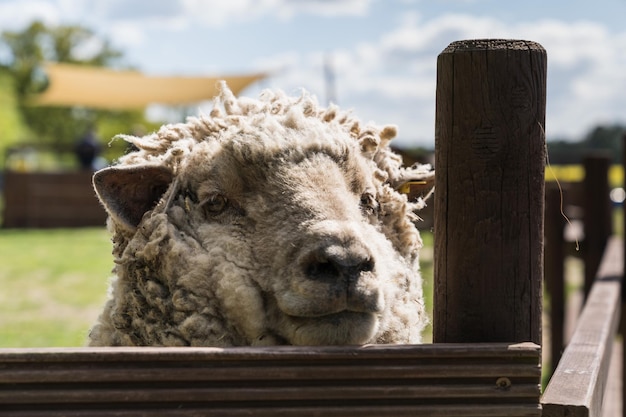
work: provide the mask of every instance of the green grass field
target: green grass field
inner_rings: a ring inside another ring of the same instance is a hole
[[[89,327],[97,317],[106,297],[108,282],[113,264],[109,237],[104,228],[41,230],[0,230],[0,347],[81,346],[85,344]]]
[[[105,228],[88,228],[83,229],[35,230],[0,230],[0,347],[54,347],[83,346],[87,338],[88,330],[96,319],[105,300],[112,267],[111,244]],[[423,233],[425,244],[422,259],[422,266],[429,313],[432,308],[432,233]],[[425,336],[426,342],[431,340],[429,327]]]

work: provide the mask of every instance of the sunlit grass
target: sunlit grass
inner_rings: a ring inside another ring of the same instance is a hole
[[[112,267],[111,246],[107,232],[103,228],[40,230],[0,230],[0,252],[1,256],[0,273],[0,347],[80,346],[85,344],[88,330],[95,320],[106,297],[108,281]]]
[[[423,285],[424,295],[427,313],[431,321],[425,330],[423,336],[423,342],[432,342],[432,323],[433,301],[434,282],[433,279],[434,263],[433,252],[434,245],[432,232],[420,231],[421,235],[424,242],[424,246],[420,253],[420,263]]]

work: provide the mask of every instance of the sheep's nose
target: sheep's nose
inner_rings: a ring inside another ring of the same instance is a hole
[[[343,246],[335,244],[322,247],[311,253],[305,266],[305,271],[306,275],[309,279],[323,281],[335,281],[342,278],[348,282],[356,280],[362,273],[373,271],[374,267],[374,262],[370,253],[365,247],[355,244]]]

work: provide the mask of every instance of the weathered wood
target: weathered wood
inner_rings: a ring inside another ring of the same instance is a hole
[[[173,408],[154,407],[141,410],[68,410],[61,413],[43,410],[21,412],[15,411],[0,412],[3,417],[173,417],[251,417],[305,417],[309,416],[324,417],[382,417],[386,416],[401,417],[413,417],[417,416],[434,417],[503,417],[537,417],[541,415],[541,409],[536,405],[509,405],[505,404],[478,406],[472,404],[466,405],[443,405],[425,406],[418,408],[391,403],[379,406],[346,404],[335,400],[334,404],[323,406],[308,406],[304,404],[299,406],[252,408],[215,408],[210,410],[196,405]]]
[[[619,417],[623,415],[623,407],[622,390],[623,381],[622,374],[622,364],[623,346],[621,338],[616,338],[613,342],[612,352],[609,367],[605,392],[602,409],[601,417]]]
[[[106,221],[106,213],[96,197],[91,181],[92,172],[36,173],[22,173],[7,171],[4,175],[4,203],[3,228],[14,228],[35,227],[40,228],[63,227],[104,226]]]
[[[584,184],[584,230],[585,238],[582,246],[585,265],[585,295],[588,295],[593,283],[605,249],[606,242],[612,232],[612,223],[611,206],[609,194],[608,174],[611,160],[610,156],[604,153],[589,155],[584,160],[585,175]]]
[[[435,277],[433,326],[435,342],[466,342],[541,341],[541,284],[543,277],[543,227],[545,146],[544,133],[546,86],[546,52],[535,42],[500,40],[478,40],[453,42],[438,56],[436,108]]]
[[[547,417],[564,416],[599,416],[601,412],[612,348],[620,317],[621,307],[621,297],[620,293],[624,262],[623,253],[623,243],[621,238],[614,237],[609,240],[604,256],[594,283],[578,322],[575,332],[542,398],[543,416]]]
[[[564,290],[565,284],[564,268],[565,254],[565,244],[564,237],[565,219],[562,213],[562,192],[555,182],[546,187],[545,232],[545,270],[546,286],[550,299],[550,355],[551,373],[553,373],[560,359],[564,346],[565,294]]]
[[[327,347],[228,348],[84,348],[62,349],[0,349],[0,416],[97,416],[104,415],[127,416],[157,415],[204,416],[300,416],[313,415],[336,416],[500,416],[539,416],[540,347],[531,343],[515,344],[459,344],[403,346]]]

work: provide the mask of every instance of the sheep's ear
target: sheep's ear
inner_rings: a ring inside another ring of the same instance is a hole
[[[435,175],[433,170],[426,175],[423,175],[422,178],[406,181],[396,188],[401,193],[407,195],[409,201],[415,201],[420,198],[424,200],[428,199],[433,194],[435,183]]]
[[[93,179],[93,185],[100,200],[109,214],[117,221],[123,225],[133,230],[138,226],[145,212],[153,208],[167,190],[173,178],[172,172],[166,168],[158,166],[136,166],[134,167],[111,167],[103,169],[95,173]]]

